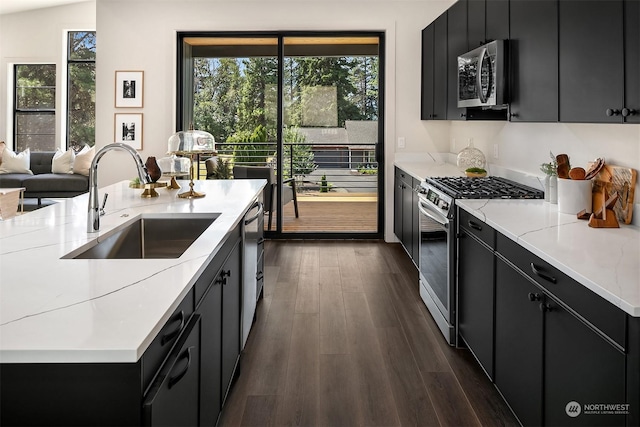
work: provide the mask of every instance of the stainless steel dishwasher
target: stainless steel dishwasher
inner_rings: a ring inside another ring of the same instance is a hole
[[[243,296],[242,315],[242,349],[245,345],[254,319],[257,301],[262,294],[263,283],[264,279],[263,269],[264,223],[264,209],[261,195],[252,205],[245,215],[242,228],[243,236],[243,265],[242,292]]]

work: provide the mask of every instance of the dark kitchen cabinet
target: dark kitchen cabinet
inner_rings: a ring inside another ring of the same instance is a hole
[[[510,0],[510,7],[510,121],[515,122],[558,122],[558,0]]]
[[[200,340],[200,317],[196,315],[191,317],[180,339],[166,360],[151,386],[143,405],[143,421],[145,426],[194,426],[199,424],[198,402],[200,369],[200,352],[199,348]]]
[[[470,50],[480,46],[486,42],[485,32],[486,24],[486,14],[485,12],[486,0],[467,0],[467,44]]]
[[[542,425],[543,381],[543,313],[538,309],[542,299],[542,293],[538,288],[529,282],[501,259],[497,259],[495,270],[496,277],[495,290],[495,359],[494,382],[522,424],[527,426]]]
[[[202,426],[215,426],[222,408],[221,369],[222,351],[221,347],[222,337],[222,285],[217,278],[208,289],[198,310],[202,317],[201,333],[203,337],[201,347],[201,370],[202,380],[200,388],[200,420]]]
[[[640,0],[625,0],[624,5],[625,52],[625,88],[624,107],[627,111],[621,111],[624,121],[630,123],[640,123]]]
[[[624,97],[625,71],[624,66],[624,0],[593,1],[589,0],[559,1],[559,120],[565,122],[622,123],[621,109],[625,108]],[[639,79],[636,73],[634,79]]]
[[[234,374],[240,351],[240,262],[241,246],[239,228],[236,228],[224,244],[222,251],[225,255],[222,259],[209,265],[213,268],[205,270],[208,276],[207,288],[196,310],[202,317],[201,381],[200,386],[200,425],[207,426],[212,426],[216,424]]]
[[[401,177],[402,171],[396,167],[394,177],[394,234],[402,243],[403,217],[403,183]]]
[[[447,115],[447,120],[466,120],[466,108],[458,108],[457,104],[458,100],[458,64],[457,59],[459,55],[466,53],[469,49],[467,35],[467,0],[459,0],[447,10]]]
[[[486,15],[485,38],[487,42],[495,40],[508,40],[510,37],[509,16],[510,4],[510,0],[486,0]]]
[[[509,39],[509,0],[467,0],[468,4],[467,9],[467,39],[469,51],[492,40],[505,40]]]
[[[494,257],[493,248],[495,240],[495,230],[478,220],[465,211],[459,210],[458,254],[457,271],[458,281],[457,285],[458,293],[458,331],[460,336],[474,355],[489,377],[493,378],[494,312]]]
[[[222,293],[222,367],[221,375],[223,403],[232,384],[233,377],[239,360],[241,343],[241,270],[240,243],[235,247],[220,274],[223,288]]]
[[[505,236],[498,235],[496,244],[495,347],[495,383],[523,425],[625,425],[625,414],[596,414],[585,411],[575,418],[567,415],[567,405],[575,401],[580,405],[599,403],[626,403],[627,372],[626,347],[626,315],[616,307],[594,294]]]
[[[422,79],[421,120],[442,120],[446,119],[447,99],[447,13],[445,12],[432,23],[422,31]]]
[[[417,195],[413,189],[420,182],[404,171],[396,167],[395,172],[394,211],[394,232],[408,254],[417,265],[418,262],[419,250],[418,227]]]
[[[611,404],[624,404],[628,402],[625,393],[625,353],[597,333],[560,305],[554,302],[548,302],[546,306],[544,337],[544,360],[545,384],[544,391],[545,425],[550,426],[562,425],[621,426],[625,425],[625,414],[589,414],[585,411],[575,418],[568,417],[566,411],[567,404],[572,401],[582,404],[600,403]]]

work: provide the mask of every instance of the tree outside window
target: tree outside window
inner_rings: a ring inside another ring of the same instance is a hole
[[[93,146],[95,142],[95,71],[96,49],[96,31],[69,31],[68,36],[68,79],[67,108],[68,112],[67,121],[67,146],[78,151],[85,145]]]
[[[28,147],[31,151],[49,151],[55,149],[55,115],[56,69],[55,64],[19,64],[14,66],[14,91],[15,95],[14,108],[14,132],[15,150],[22,151]]]

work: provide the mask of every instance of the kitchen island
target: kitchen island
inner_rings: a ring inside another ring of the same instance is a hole
[[[162,422],[156,411],[162,407],[172,408],[158,397],[166,379],[174,379],[187,359],[202,376],[217,369],[228,376],[233,375],[240,344],[240,270],[241,222],[267,183],[263,180],[196,180],[196,190],[206,192],[206,197],[198,199],[183,199],[176,196],[180,190],[157,189],[159,197],[141,198],[142,190],[129,188],[128,181],[101,188],[100,194],[109,193],[99,232],[87,233],[87,194],[61,201],[51,206],[0,223],[0,359],[2,375],[3,422],[15,422],[16,418],[4,420],[8,408],[29,402],[18,419],[27,423],[64,424],[134,424]],[[177,259],[65,259],[93,241],[99,241],[139,217],[156,218],[187,217],[191,216],[216,218]],[[197,399],[210,391],[219,403],[228,390],[228,385],[195,392],[195,416],[199,418]],[[174,393],[190,384],[206,388],[208,381],[175,381]],[[236,349],[225,367],[224,346],[229,341]],[[53,414],[56,418],[23,419],[28,413]],[[234,334],[226,334],[224,324],[230,312]],[[201,424],[213,424],[218,416],[214,415]],[[166,366],[169,359],[175,366]]]

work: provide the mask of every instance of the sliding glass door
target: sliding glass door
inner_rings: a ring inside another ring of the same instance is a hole
[[[247,167],[255,174],[257,169],[271,168],[274,182],[272,200],[264,200],[269,217],[266,222],[270,236],[328,238],[344,237],[381,238],[383,225],[382,174],[383,135],[381,101],[383,75],[381,66],[382,34],[342,33],[246,34],[186,33],[179,35],[179,103],[177,122],[182,129],[192,125],[215,135],[217,154],[216,165],[230,172],[211,174],[216,178],[234,177],[238,179],[245,175]]]

